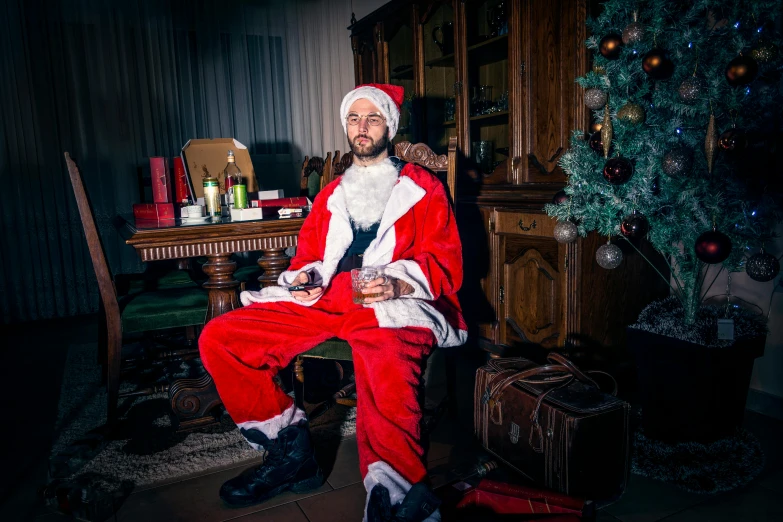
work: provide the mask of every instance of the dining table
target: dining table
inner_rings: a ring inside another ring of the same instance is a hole
[[[232,254],[242,252],[259,252],[257,263],[262,271],[259,281],[262,287],[277,284],[278,277],[289,265],[290,259],[285,249],[297,246],[298,234],[308,212],[286,218],[272,212],[260,220],[232,221],[230,217],[207,217],[194,219],[138,220],[131,214],[120,214],[114,221],[115,226],[125,243],[133,247],[143,262],[206,257],[206,263],[201,267],[208,278],[203,286],[208,292],[208,305],[205,322],[241,306],[238,293],[240,283],[233,276],[238,264],[231,259]],[[178,430],[185,431],[216,422],[217,407],[222,404],[211,376],[206,372],[198,379],[177,379],[168,386],[168,393]]]

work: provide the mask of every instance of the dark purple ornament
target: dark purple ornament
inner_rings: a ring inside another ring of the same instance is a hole
[[[775,278],[780,271],[780,264],[777,258],[773,255],[766,253],[762,248],[760,252],[751,256],[746,265],[746,272],[751,279],[760,282],[766,282]]]
[[[732,247],[731,241],[728,236],[714,229],[700,235],[697,239],[695,245],[695,252],[697,257],[702,261],[709,264],[714,264],[721,263],[727,259],[731,253]]]
[[[589,144],[590,148],[601,156],[604,154],[603,147],[603,143],[600,130],[595,132],[590,136],[589,140]],[[610,144],[610,155],[613,148]]]
[[[668,51],[660,48],[653,48],[643,57],[642,62],[643,70],[651,77],[658,80],[664,80],[670,78],[674,71],[674,64],[670,59]]]
[[[632,213],[624,218],[621,224],[621,233],[626,237],[630,239],[636,239],[644,237],[649,232],[649,223],[646,217],[642,214],[635,210]]]
[[[553,204],[557,205],[561,204],[566,203],[569,201],[569,197],[564,190],[560,190],[554,195],[552,200]]]
[[[607,161],[603,170],[603,177],[610,183],[616,185],[624,184],[630,179],[633,174],[633,166],[630,161],[622,157],[616,157]]]

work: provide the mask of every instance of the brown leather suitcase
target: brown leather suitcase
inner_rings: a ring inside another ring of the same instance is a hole
[[[629,404],[615,397],[616,383],[612,393],[603,393],[591,375],[604,374],[614,383],[614,379],[602,372],[583,372],[562,355],[553,353],[548,356],[548,364],[542,367],[524,358],[495,359],[477,370],[474,400],[474,426],[476,435],[487,450],[537,484],[559,492],[600,502],[618,499],[627,485],[630,466]]]

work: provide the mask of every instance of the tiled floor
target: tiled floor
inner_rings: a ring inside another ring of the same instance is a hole
[[[48,454],[64,349],[67,343],[93,338],[97,333],[92,319],[55,323],[51,328],[38,328],[33,335],[17,330],[3,331],[3,337],[30,348],[10,353],[5,368],[14,368],[2,376],[9,390],[24,390],[9,406],[15,432],[2,438],[10,442],[1,447],[3,461],[7,463],[3,473],[0,521],[58,522],[67,520],[64,516],[50,512],[37,501],[36,489],[46,482],[46,458]],[[365,495],[358,469],[358,458],[355,438],[349,438],[316,449],[323,462],[333,462],[326,483],[319,489],[304,495],[283,494],[259,506],[235,510],[224,508],[216,495],[220,484],[246,467],[218,470],[182,481],[136,491],[127,498],[114,519],[118,521],[156,522],[160,521],[215,522],[234,520],[243,522],[349,522],[361,520]],[[766,468],[760,477],[748,486],[732,493],[714,496],[692,494],[654,480],[633,476],[625,495],[617,502],[599,512],[598,521],[641,522],[663,520],[675,522],[692,521],[783,521],[783,422],[747,411],[745,426],[760,439],[766,455]],[[431,435],[427,462],[434,487],[450,483],[475,461],[477,453],[472,441],[469,409],[465,408],[456,419],[444,418]],[[472,365],[466,362],[459,367],[461,382],[471,384]],[[469,387],[458,389],[460,404],[469,404],[473,395]],[[39,381],[31,385],[29,375],[38,375]]]

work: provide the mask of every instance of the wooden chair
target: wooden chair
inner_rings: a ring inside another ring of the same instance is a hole
[[[305,156],[301,171],[301,176],[300,187],[302,195],[313,199],[324,186],[324,176],[327,170],[331,170],[331,152],[329,152],[325,159],[315,156],[311,158]]]
[[[208,302],[207,293],[194,282],[177,284],[173,280],[151,289],[148,284],[134,285],[133,281],[126,285],[127,293],[120,295],[117,290],[122,284],[112,278],[96,226],[93,214],[79,169],[66,151],[65,158],[98,284],[101,301],[102,323],[99,345],[108,395],[108,423],[116,420],[119,392],[123,334],[135,333],[204,324]],[[182,353],[169,353],[171,357]],[[133,392],[126,395],[139,395]],[[149,391],[164,391],[158,389]]]
[[[456,137],[450,137],[448,151],[446,155],[436,155],[429,146],[423,143],[413,144],[409,142],[401,142],[395,145],[396,156],[405,161],[418,164],[440,175],[446,175],[444,180],[453,204],[456,193],[457,152]],[[298,407],[304,408],[304,391],[305,381],[304,362],[306,358],[342,361],[352,361],[352,353],[350,345],[342,339],[333,338],[296,357],[294,364],[294,383],[295,400]],[[355,382],[351,382],[336,393],[327,401],[317,406],[310,414],[310,418],[314,419],[335,404],[356,407],[356,399],[351,396],[355,393]],[[333,178],[343,174],[352,160],[352,155],[348,153],[341,157],[336,150],[332,174]],[[449,371],[447,401],[453,400],[454,392],[453,372]],[[447,361],[447,371],[453,361]]]

